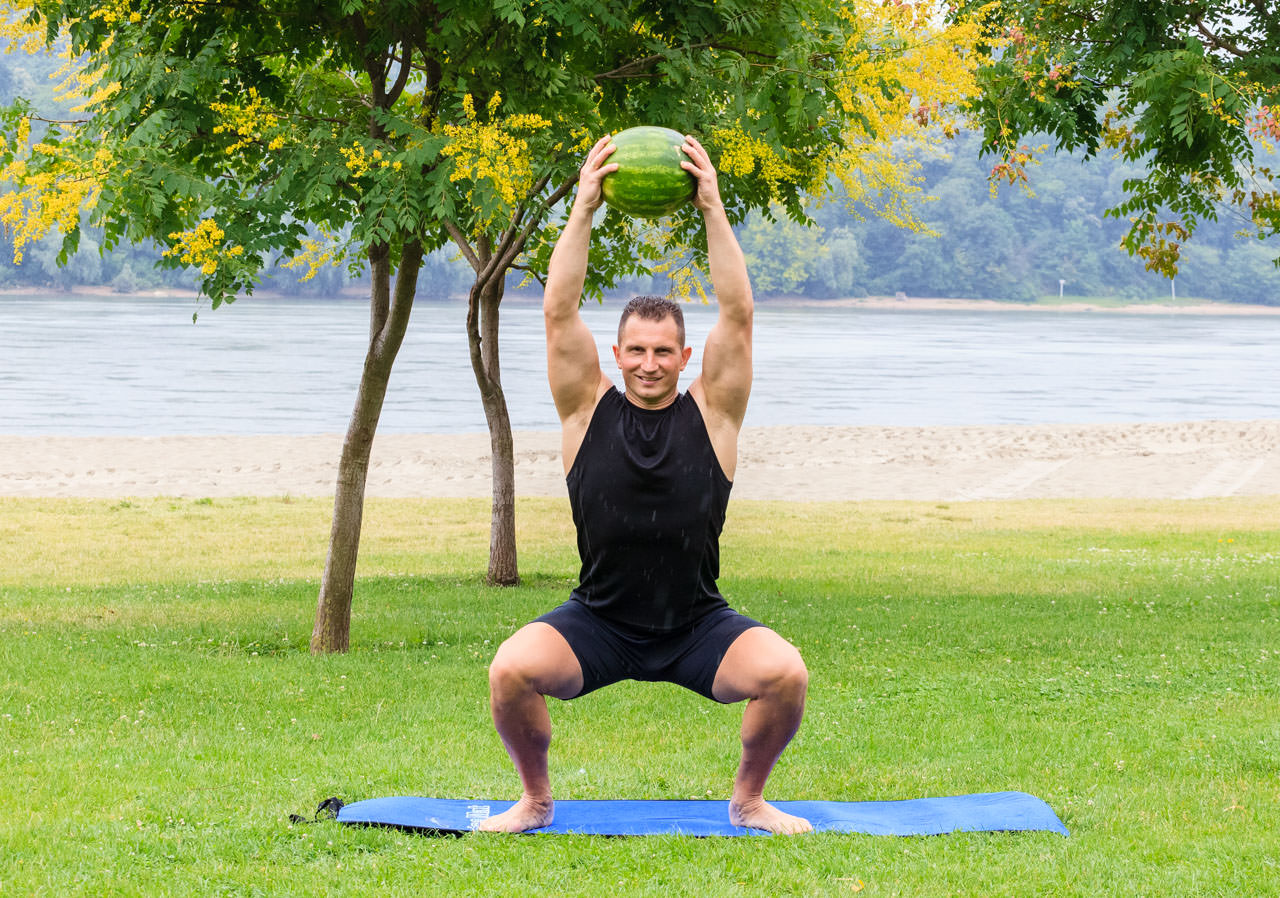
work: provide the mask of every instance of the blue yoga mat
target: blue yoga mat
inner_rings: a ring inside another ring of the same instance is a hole
[[[1043,830],[1069,835],[1052,808],[1039,798],[1023,792],[1000,792],[908,800],[853,802],[815,801],[780,801],[771,803],[785,812],[807,818],[818,831],[905,836],[957,832]],[[598,800],[558,800],[553,824],[530,832],[619,836],[670,834],[693,836],[732,836],[763,835],[764,831],[730,825],[726,801]],[[476,829],[480,822],[511,807],[514,802],[412,797],[387,797],[360,801],[344,806],[336,817],[340,823],[388,826],[444,834],[464,833]]]

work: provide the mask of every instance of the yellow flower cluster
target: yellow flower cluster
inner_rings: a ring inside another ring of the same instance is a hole
[[[340,147],[339,152],[344,157],[346,166],[356,178],[361,177],[369,172],[371,167],[369,156],[361,145],[353,140],[351,147]]]
[[[282,267],[292,270],[306,266],[308,270],[304,275],[299,278],[300,282],[305,282],[314,278],[321,268],[327,265],[338,266],[342,261],[336,257],[335,248],[332,242],[326,244],[318,240],[310,238],[302,239],[303,250],[282,263]]]
[[[1233,128],[1245,128],[1245,123],[1240,118],[1227,112],[1225,102],[1228,94],[1233,94],[1247,106],[1255,106],[1249,100],[1250,95],[1261,93],[1262,85],[1246,83],[1243,78],[1215,75],[1210,90],[1199,92],[1200,98],[1206,102],[1210,113]],[[1268,110],[1265,105],[1260,107],[1263,113]],[[1254,114],[1261,115],[1255,107]]]
[[[31,125],[31,118],[25,117],[19,121],[18,128],[15,138],[15,145],[19,147],[23,147],[27,145],[30,139]]]
[[[1000,182],[1020,185],[1028,195],[1033,195],[1030,186],[1027,167],[1041,165],[1036,153],[1044,153],[1047,149],[1047,145],[1041,145],[1034,149],[1024,144],[1014,147],[1010,144],[1005,148],[1002,161],[993,166],[989,174],[989,192],[993,198],[997,195]]]
[[[20,50],[29,54],[39,54],[45,51],[46,32],[44,22],[29,22],[32,4],[28,2],[17,3],[12,0],[0,0],[0,46],[4,47],[5,53]]]
[[[390,168],[395,171],[402,171],[403,164],[399,159],[393,160],[387,157],[381,149],[374,149],[370,154],[359,142],[353,141],[350,147],[339,147],[339,152],[344,158],[346,166],[357,179],[367,174],[375,168],[382,169]]]
[[[14,246],[14,263],[21,264],[26,244],[40,240],[55,227],[65,234],[79,226],[81,209],[92,209],[101,193],[101,184],[113,162],[110,151],[100,145],[92,157],[85,159],[76,156],[65,146],[41,142],[27,148],[30,135],[30,120],[20,121],[15,138],[14,158],[0,172],[0,181],[13,185],[13,189],[0,196],[0,223],[8,230]]]
[[[277,150],[283,146],[285,137],[279,132],[280,118],[271,109],[255,88],[249,87],[245,93],[246,99],[238,103],[212,103],[209,108],[224,119],[213,128],[214,134],[229,134],[235,137],[235,141],[227,146],[225,152],[231,154],[260,140],[275,131],[268,144],[269,150]]]
[[[973,22],[941,28],[909,3],[898,2],[882,3],[859,0],[842,7],[841,14],[848,32],[841,75],[834,87],[845,111],[864,123],[859,135],[889,141],[916,134],[920,129],[933,126],[948,131],[955,129],[955,109],[978,92],[975,73],[980,57],[976,50],[981,32]],[[886,97],[884,84],[898,85],[898,89]]]
[[[975,72],[981,57],[977,50],[980,34],[977,24],[942,26],[924,8],[927,4],[916,5],[898,0],[850,0],[839,8],[847,39],[831,86],[849,122],[842,136],[845,147],[833,150],[806,189],[820,196],[831,177],[845,188],[851,206],[862,206],[900,226],[923,229],[911,208],[921,194],[918,155],[936,153],[937,135],[952,136],[957,131],[958,108],[978,91]],[[885,84],[898,86],[893,92],[884,91]]]
[[[129,0],[115,0],[104,4],[90,13],[89,18],[101,20],[106,25],[114,25],[126,22],[135,24],[141,21],[141,14],[136,11],[131,11]]]
[[[1109,148],[1116,149],[1123,154],[1132,156],[1138,152],[1139,142],[1136,134],[1130,124],[1124,120],[1120,110],[1112,108],[1105,113],[1103,125],[1103,145]]]
[[[443,129],[450,142],[442,149],[442,154],[453,159],[454,165],[450,175],[451,182],[488,180],[505,205],[512,206],[525,197],[534,184],[534,171],[528,143],[524,136],[550,127],[551,122],[538,114],[521,114],[500,118],[495,116],[501,103],[501,94],[494,93],[486,107],[488,121],[479,121],[471,95],[464,96],[463,107],[467,122],[460,125],[444,124]]]
[[[58,54],[62,61],[61,65],[50,77],[58,82],[53,88],[54,96],[61,102],[70,104],[70,112],[77,113],[87,111],[109,98],[120,89],[119,83],[103,81],[106,68],[105,64],[93,65],[85,59],[71,54],[69,41],[63,41]],[[104,39],[102,47],[97,55],[98,59],[104,58],[114,39],[109,36]]]
[[[178,256],[185,265],[200,268],[202,275],[209,276],[215,273],[222,258],[241,256],[245,249],[238,244],[223,248],[225,232],[213,219],[203,219],[194,230],[170,233],[169,237],[176,244],[163,252],[166,257]]]
[[[1131,217],[1131,229],[1120,242],[1144,260],[1145,268],[1172,277],[1177,273],[1181,245],[1190,237],[1190,233],[1180,221],[1157,221],[1153,212],[1138,218]]]
[[[101,186],[116,164],[106,134],[57,143],[44,141],[31,145],[31,121],[21,120],[12,136],[12,157],[0,172],[0,180],[10,188],[0,197],[0,224],[8,230],[14,246],[14,262],[21,263],[26,245],[39,240],[55,228],[67,234],[79,226],[82,212],[95,206],[101,194]],[[70,44],[64,34],[56,46],[64,64],[55,77],[64,80],[55,87],[55,96],[61,101],[73,104],[77,112],[110,96],[119,86],[102,82],[102,68],[70,56]],[[33,54],[46,52],[45,21],[30,22],[32,3],[0,0],[0,46]],[[97,17],[105,21],[134,20],[124,0],[113,0]]]
[[[623,222],[622,229],[626,242],[639,248],[643,257],[658,259],[649,269],[655,274],[665,274],[671,283],[670,298],[691,301],[695,296],[701,304],[710,304],[707,273],[694,264],[692,249],[687,243],[674,238],[669,230],[639,219],[629,218]]]
[[[740,127],[716,129],[709,136],[712,143],[720,150],[719,169],[733,176],[745,176],[757,171],[773,188],[782,181],[795,181],[798,176],[797,170],[776,153],[774,149],[765,141],[749,134]]]
[[[583,127],[572,127],[569,133],[569,146],[572,153],[579,155],[587,152],[593,145],[598,138],[591,129]],[[566,145],[563,140],[555,144],[552,149],[556,154],[564,151]]]
[[[692,300],[695,296],[701,304],[706,305],[711,302],[707,291],[706,278],[702,272],[691,264],[677,266],[670,274],[672,285],[671,295],[675,298],[686,301]]]

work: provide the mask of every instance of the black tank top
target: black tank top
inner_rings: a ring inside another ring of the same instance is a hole
[[[615,387],[600,399],[567,479],[581,562],[580,584],[571,594],[605,618],[646,630],[665,632],[683,627],[709,611],[727,604],[715,585],[719,570],[718,538],[722,530],[731,485],[717,459],[697,403],[686,393],[679,394],[673,404],[657,411],[635,406]]]

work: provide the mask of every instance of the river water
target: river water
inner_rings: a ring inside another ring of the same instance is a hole
[[[1149,315],[1069,312],[988,312],[759,307],[756,316],[754,389],[746,425],[975,425],[1280,418],[1280,316]],[[14,434],[108,435],[329,433],[346,430],[367,340],[367,306],[364,302],[246,298],[214,312],[187,299],[0,296],[0,432]],[[468,359],[461,304],[419,303],[395,368],[380,428],[383,432],[482,432],[486,425]],[[558,425],[546,382],[541,312],[536,306],[511,304],[501,312],[503,380],[516,429],[554,429]],[[608,371],[619,303],[584,308]],[[703,341],[714,317],[714,307],[686,306],[689,340],[696,349],[683,383],[696,376]]]

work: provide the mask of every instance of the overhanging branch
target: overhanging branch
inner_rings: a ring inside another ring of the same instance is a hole
[[[1196,21],[1196,26],[1206,42],[1212,48],[1223,51],[1240,58],[1250,55],[1248,51],[1241,48],[1233,42],[1212,32],[1201,19]]]
[[[89,118],[73,119],[57,119],[49,118],[35,114],[32,114],[26,117],[32,121],[48,124],[78,126],[87,124],[93,120]]]
[[[484,267],[484,263],[480,259],[461,230],[454,222],[445,219],[443,223],[446,230],[455,244],[478,275]]]
[[[630,61],[610,71],[594,75],[593,80],[598,81],[642,77],[654,77],[655,73],[647,71],[654,65],[669,57],[662,54],[654,54],[649,56]],[[764,59],[776,59],[776,56],[748,49],[712,42],[704,42],[675,49],[687,51],[714,49],[735,53],[744,57],[751,56]]]

